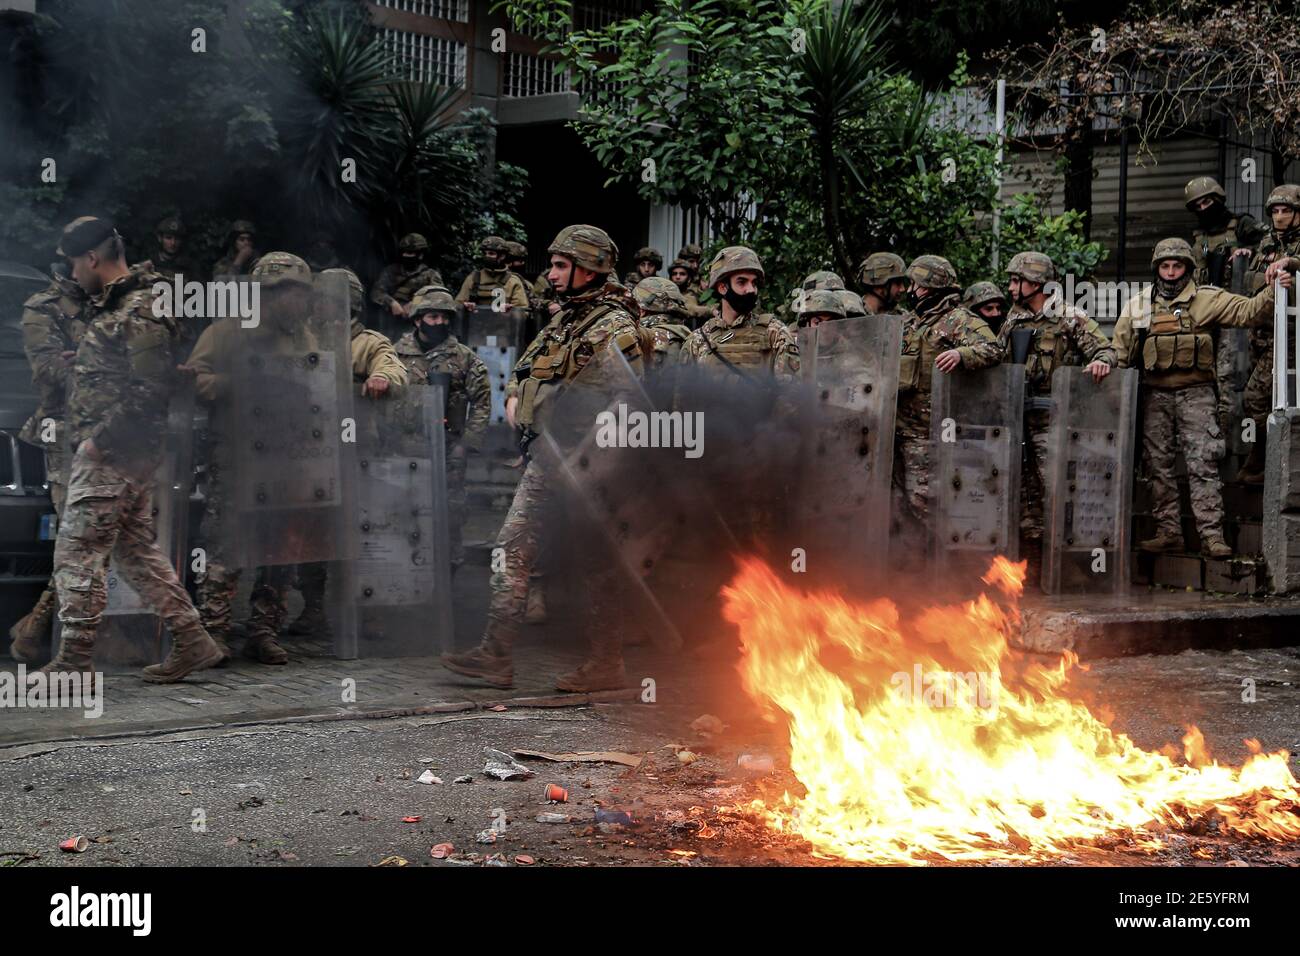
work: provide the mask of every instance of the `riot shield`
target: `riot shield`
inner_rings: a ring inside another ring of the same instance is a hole
[[[528,317],[528,310],[516,308],[496,311],[489,306],[478,306],[472,313],[461,305],[457,317],[464,334],[459,336],[463,343],[473,348],[480,346],[514,348],[518,355],[528,344],[523,340]]]
[[[1054,373],[1052,383],[1053,414],[1044,476],[1046,488],[1042,589],[1048,593],[1125,593],[1129,583],[1130,529],[1134,442],[1139,372],[1131,369],[1115,370],[1098,384],[1080,367],[1059,367]]]
[[[193,463],[194,391],[188,384],[174,394],[170,405],[162,460],[155,473],[153,516],[156,539],[183,583],[186,569]],[[118,570],[117,561],[114,557],[109,564],[106,580],[107,600],[97,640],[97,654],[104,663],[131,665],[151,664],[161,660],[167,653],[165,631],[162,621]]]
[[[361,397],[356,400],[358,448],[357,523],[360,537],[351,597],[357,609],[358,631],[336,635],[335,652],[342,659],[365,657],[426,656],[452,649],[452,626],[443,413],[445,389],[441,386],[412,385],[377,399]]]
[[[1017,560],[1019,548],[1020,469],[1022,452],[1024,365],[1002,364],[982,370],[962,370],[933,376],[931,421],[932,469],[930,484],[932,536],[936,571],[948,581],[985,574],[990,559],[998,553]]]
[[[474,351],[487,367],[491,391],[490,423],[502,424],[507,422],[505,411],[506,391],[518,358],[518,352],[513,346],[491,345],[476,345]]]
[[[257,320],[221,319],[208,329],[195,352],[210,354],[215,383],[206,386],[200,374],[200,389],[209,391],[213,469],[209,492],[218,504],[220,520],[203,530],[225,568],[264,578],[282,592],[295,575],[292,565],[319,562],[329,563],[326,613],[336,642],[346,642],[356,623],[351,615],[351,575],[358,544],[355,516],[356,453],[359,429],[353,411],[349,299],[346,278],[339,274],[316,275],[310,287],[293,284],[262,285]]]
[[[878,571],[888,563],[890,492],[896,400],[901,349],[902,318],[891,316],[835,320],[799,330],[801,371],[811,405],[808,409],[795,518],[795,539],[804,541],[803,547],[825,550],[839,566],[857,571]]]

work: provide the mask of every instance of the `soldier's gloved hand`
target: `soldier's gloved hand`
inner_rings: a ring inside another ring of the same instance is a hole
[[[1232,253],[1232,258],[1237,258],[1252,255],[1252,250],[1248,247],[1237,247]]]
[[[938,355],[935,361],[935,367],[945,373],[950,373],[961,365],[962,359],[960,352],[956,349],[950,349]]]
[[[516,416],[519,400],[517,395],[513,395],[507,398],[505,406],[505,412],[508,423],[513,427],[517,427]]]
[[[195,378],[197,374],[197,367],[183,363],[177,365],[176,368],[177,372],[183,377],[191,379]]]
[[[375,398],[383,397],[389,390],[391,384],[387,378],[379,375],[373,375],[363,384],[363,395]]]
[[[1092,375],[1094,382],[1099,383],[1112,372],[1111,366],[1104,362],[1098,360],[1091,363],[1084,369]]]
[[[472,301],[466,301],[463,305],[465,310],[470,313],[475,312],[477,304]]]

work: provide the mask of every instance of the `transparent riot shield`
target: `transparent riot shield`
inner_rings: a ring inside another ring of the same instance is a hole
[[[188,384],[175,393],[170,404],[162,461],[155,473],[153,518],[156,540],[183,582],[186,572],[193,462],[194,411],[195,405],[193,390]],[[162,621],[119,571],[117,559],[111,557],[106,578],[107,600],[97,640],[97,655],[105,663],[132,665],[156,663],[166,655],[168,639]]]
[[[823,550],[844,567],[862,571],[880,571],[888,562],[891,475],[895,413],[901,349],[902,319],[893,316],[835,320],[799,330],[801,370],[809,402],[796,507],[794,541],[804,540],[803,547]]]
[[[1023,417],[1024,365],[1002,364],[990,368],[933,374],[931,419],[932,465],[930,488],[932,534],[936,571],[947,580],[963,580],[985,574],[990,559],[999,553],[1015,561],[1019,551],[1019,515]]]
[[[687,520],[685,506],[675,499],[673,467],[682,463],[685,424],[683,413],[656,409],[623,354],[609,349],[592,357],[580,375],[537,407],[535,426],[539,432],[528,451],[556,492],[548,515],[549,535],[563,534],[550,549],[554,559],[569,564],[595,591],[617,592],[622,613],[649,622],[647,633],[662,647],[674,649],[680,645],[680,635],[646,582],[668,549],[680,522]]]
[[[356,398],[358,450],[357,517],[359,544],[352,587],[358,625],[356,633],[336,634],[335,651],[339,658],[426,656],[453,649],[443,412],[445,390],[443,386],[412,385],[378,399]]]
[[[1137,413],[1138,371],[1117,368],[1098,384],[1080,367],[1057,368],[1052,379],[1053,412],[1044,474],[1046,489],[1042,587],[1047,593],[1125,593],[1129,580],[1131,505],[1135,423]]]
[[[506,390],[512,376],[514,367],[518,359],[518,351],[513,346],[485,345],[473,346],[476,354],[487,366],[491,391],[491,402],[490,421],[494,424],[507,423],[505,411]]]
[[[460,306],[458,318],[463,335],[459,336],[462,342],[472,348],[480,346],[514,348],[517,354],[527,346],[524,337],[528,319],[528,310],[515,308],[498,311],[487,305],[481,305],[471,312]]]
[[[345,277],[338,274],[316,275],[310,287],[292,283],[262,284],[257,320],[222,319],[207,330],[208,346],[201,339],[195,354],[208,353],[215,378],[207,386],[200,373],[200,391],[210,403],[213,469],[209,492],[218,503],[220,519],[203,533],[218,548],[218,562],[228,570],[256,575],[256,580],[283,595],[297,576],[296,564],[327,562],[329,590],[323,607],[336,642],[347,642],[355,624],[351,604],[353,563],[359,543],[355,514],[356,454],[359,433],[353,407],[349,299]]]

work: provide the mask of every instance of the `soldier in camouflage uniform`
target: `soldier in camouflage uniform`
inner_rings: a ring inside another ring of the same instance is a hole
[[[1041,399],[1050,400],[1052,375],[1057,367],[1086,365],[1094,380],[1100,383],[1116,364],[1114,350],[1096,322],[1071,304],[1049,304],[1044,285],[1056,279],[1055,265],[1047,255],[1037,252],[1022,252],[1014,255],[1006,268],[1013,305],[997,333],[1004,361],[1013,362],[1012,335],[1022,329],[1033,333],[1025,363],[1025,430],[1020,523],[1023,552],[1036,565],[1041,552],[1044,524],[1043,504],[1047,491],[1043,473],[1046,466],[1051,417],[1050,406]]]
[[[633,297],[640,310],[640,326],[650,332],[653,343],[653,356],[649,366],[656,369],[676,365],[682,347],[692,333],[685,323],[687,316],[685,299],[675,283],[669,279],[656,276],[641,280],[633,291]]]
[[[121,575],[160,616],[172,634],[172,650],[163,662],[144,668],[144,679],[165,684],[220,662],[222,654],[200,623],[199,616],[171,564],[156,543],[153,516],[154,475],[161,461],[170,397],[181,380],[177,370],[179,331],[173,318],[156,314],[151,287],[161,276],[128,270],[122,239],[108,221],[86,217],[65,231],[58,252],[71,260],[73,277],[91,298],[86,331],[78,348],[67,406],[67,424],[73,453],[64,510],[55,547],[54,562],[62,636],[58,656],[41,670],[93,672],[93,647],[107,601],[106,579],[109,560],[113,558]]]
[[[232,621],[232,608],[242,570],[232,565],[223,543],[232,489],[228,487],[227,469],[234,441],[238,438],[240,423],[235,420],[235,406],[227,369],[232,356],[255,353],[302,353],[319,347],[306,324],[287,325],[284,320],[308,310],[312,291],[310,267],[300,257],[286,252],[269,252],[260,258],[251,276],[260,284],[263,313],[281,320],[263,320],[255,328],[243,329],[238,323],[216,322],[202,333],[186,365],[195,376],[197,398],[210,406],[209,480],[202,528],[208,556],[205,570],[198,578],[198,607],[204,623],[226,658],[231,657],[228,645]],[[286,613],[285,591],[291,582],[294,565],[256,568],[244,656],[267,665],[284,665],[290,658],[277,641]]]
[[[172,281],[179,273],[185,280],[203,281],[196,264],[183,252],[186,230],[179,217],[168,217],[158,222],[155,232],[158,247],[151,260],[145,264],[147,271],[153,271]]]
[[[371,292],[371,301],[388,315],[401,319],[407,319],[406,308],[418,289],[428,285],[442,285],[443,281],[438,271],[426,264],[424,260],[429,248],[428,240],[419,233],[409,233],[399,241],[400,260],[385,267],[376,281]]]
[[[1114,343],[1119,367],[1141,367],[1146,388],[1143,447],[1150,479],[1153,513],[1157,523],[1157,536],[1140,542],[1139,549],[1156,552],[1182,549],[1183,542],[1177,485],[1174,466],[1176,451],[1181,450],[1186,463],[1191,503],[1204,555],[1218,558],[1232,555],[1222,533],[1223,506],[1218,461],[1223,457],[1225,442],[1216,419],[1214,330],[1219,327],[1253,327],[1270,319],[1273,307],[1272,289],[1264,289],[1256,299],[1235,295],[1213,286],[1198,286],[1191,278],[1197,262],[1187,241],[1170,237],[1155,244],[1151,263],[1156,282],[1149,296],[1140,293],[1127,303],[1116,325]]]
[[[692,330],[712,315],[712,308],[701,304],[696,283],[696,270],[689,260],[678,258],[672,262],[669,268],[669,278],[675,284],[682,295],[686,306],[687,324]]]
[[[467,275],[455,299],[471,313],[479,307],[491,307],[500,301],[502,310],[517,308],[528,309],[530,302],[523,279],[509,270],[506,263],[508,247],[504,240],[495,236],[487,236],[480,244],[481,267]]]
[[[643,279],[658,276],[659,269],[663,267],[663,255],[656,249],[649,247],[643,247],[636,252],[633,261],[633,270],[626,275],[624,283],[631,291]]]
[[[589,225],[574,225],[563,229],[549,248],[552,266],[549,275],[562,307],[522,355],[507,393],[506,413],[510,423],[529,434],[545,429],[545,401],[562,385],[580,379],[591,358],[599,352],[618,349],[639,372],[642,362],[641,336],[625,288],[609,279],[619,252],[605,231]],[[442,662],[449,670],[503,687],[513,686],[512,646],[521,628],[529,589],[529,577],[537,556],[541,515],[553,481],[535,457],[528,462],[496,544],[504,556],[504,570],[491,575],[492,598],[482,644],[467,653],[443,655]],[[560,678],[555,686],[562,691],[584,692],[623,686],[627,681],[622,658],[619,612],[603,605],[614,589],[600,572],[588,576],[591,657],[575,671]]]
[[[462,344],[451,334],[450,323],[456,314],[456,303],[449,294],[433,288],[418,292],[410,308],[414,328],[406,333],[396,344],[397,354],[408,370],[412,383],[426,383],[431,374],[447,374],[450,379],[445,400],[446,472],[452,572],[464,563],[462,529],[467,507],[465,480],[468,453],[478,450],[487,431],[491,409],[491,386],[487,366],[474,350]]]
[[[898,302],[907,290],[908,284],[906,265],[902,258],[892,253],[883,252],[870,254],[859,268],[857,279],[863,290],[862,299],[868,315],[889,314],[897,311]]]
[[[256,242],[256,226],[249,220],[238,220],[233,222],[227,236],[226,253],[213,267],[212,272],[213,277],[246,275],[250,273],[260,255]]]
[[[88,300],[84,291],[66,272],[66,265],[62,262],[55,265],[51,283],[46,289],[32,296],[24,303],[21,323],[24,347],[39,401],[36,411],[21,430],[18,438],[44,451],[46,477],[57,522],[61,516],[66,496],[68,451],[66,447],[65,405],[72,383],[74,356],[85,331]],[[54,582],[51,578],[32,611],[10,628],[11,645],[10,654],[15,660],[34,664],[47,656],[46,644],[57,603]],[[75,226],[75,222],[65,228],[64,233]]]
[[[699,244],[692,243],[682,246],[676,257],[690,264],[695,277],[697,296],[701,296],[709,290],[705,280],[707,274],[701,270],[703,250]]]
[[[1186,208],[1196,217],[1198,225],[1193,231],[1192,247],[1195,269],[1191,280],[1198,285],[1228,287],[1231,283],[1234,265],[1247,263],[1252,248],[1267,234],[1265,228],[1249,214],[1235,214],[1226,208],[1226,191],[1213,177],[1201,176],[1188,182],[1184,194]]]
[[[915,311],[904,313],[896,424],[894,483],[902,511],[924,526],[929,516],[931,460],[930,439],[931,383],[934,369],[946,375],[960,369],[980,369],[999,363],[1003,351],[985,321],[959,304],[960,288],[956,271],[945,258],[925,254],[914,260],[905,272],[917,301]]]
[[[389,339],[381,333],[366,328],[362,320],[366,293],[360,279],[351,269],[334,267],[323,272],[342,274],[349,285],[349,293],[352,376],[354,384],[361,384],[363,397],[381,399],[388,395],[391,388],[405,386],[408,380],[407,371]],[[328,574],[326,563],[314,562],[298,566],[298,587],[304,602],[303,610],[286,632],[295,635],[324,635],[330,629],[323,604]]]
[[[962,305],[984,318],[994,333],[998,334],[1007,314],[1008,303],[1007,294],[992,281],[979,281],[970,286],[963,295]]]
[[[841,277],[832,271],[826,270],[820,270],[809,274],[805,279],[802,285],[804,291],[820,290],[831,291],[838,291],[846,288]]]
[[[862,298],[855,291],[844,289],[836,293],[844,309],[845,317],[854,318],[865,318],[867,314],[865,305]]]
[[[764,380],[782,382],[793,381],[799,375],[799,352],[795,334],[771,315],[757,311],[758,292],[765,274],[757,253],[745,246],[730,246],[720,251],[710,265],[709,286],[721,300],[712,317],[691,335],[681,352],[682,361],[725,374],[727,380],[758,385]]]
[[[1251,372],[1243,394],[1245,414],[1254,420],[1255,434],[1249,455],[1236,476],[1238,481],[1254,484],[1262,483],[1264,479],[1266,421],[1272,405],[1273,373],[1273,331],[1271,323],[1252,328],[1250,332]],[[1271,220],[1271,231],[1260,243],[1249,265],[1246,283],[1248,294],[1255,294],[1267,284],[1266,273],[1270,266],[1288,257],[1300,256],[1300,186],[1287,184],[1274,188],[1265,204]]]
[[[830,321],[847,317],[841,295],[845,290],[816,289],[805,293],[802,299],[802,307],[798,309],[798,317],[797,326],[802,327],[815,327],[825,321]]]

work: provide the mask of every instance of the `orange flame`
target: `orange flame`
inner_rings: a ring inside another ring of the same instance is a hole
[[[739,668],[745,690],[789,730],[791,769],[807,792],[769,805],[758,799],[749,807],[777,831],[798,833],[823,853],[853,860],[918,864],[934,860],[1032,860],[1061,855],[1072,843],[1157,824],[1180,827],[1217,810],[1224,831],[1279,841],[1300,840],[1300,794],[1285,751],[1263,755],[1257,744],[1241,769],[1211,761],[1201,732],[1192,726],[1183,741],[1186,765],[1167,753],[1149,753],[1109,727],[1061,690],[1076,659],[1068,652],[1053,668],[1025,661],[1008,651],[1007,634],[1019,619],[1014,603],[1005,607],[985,595],[959,606],[931,606],[905,622],[890,599],[854,604],[833,593],[802,594],[786,587],[759,559],[744,559],[732,584],[724,589],[726,619],[738,626],[743,653]],[[983,580],[1013,600],[1020,595],[1026,566],[997,557]],[[1138,833],[1139,845],[1152,850],[1162,845],[1153,833]]]

